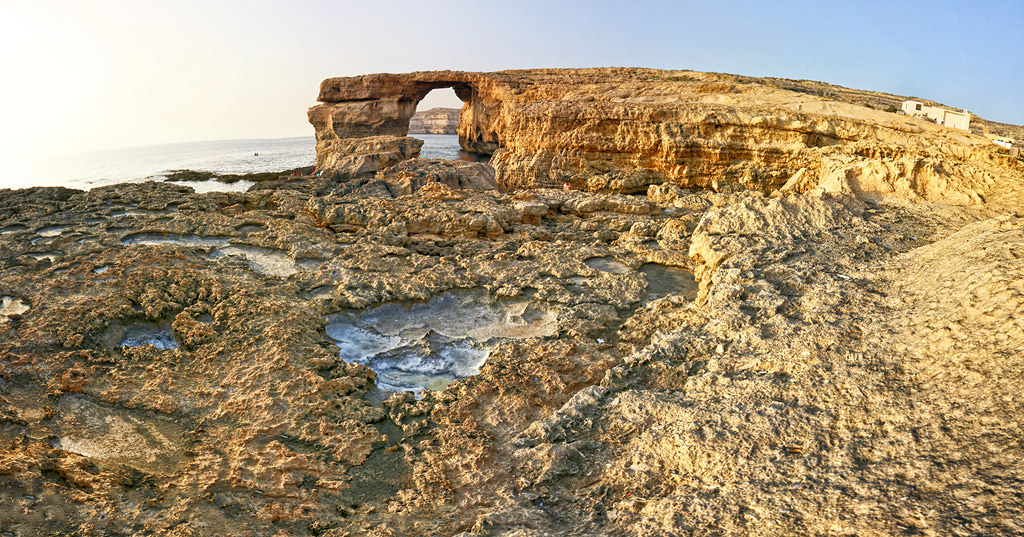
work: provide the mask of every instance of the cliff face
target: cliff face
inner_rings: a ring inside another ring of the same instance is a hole
[[[460,115],[460,109],[442,108],[438,107],[429,110],[415,113],[410,120],[408,132],[412,134],[447,134],[451,135],[456,134]]]
[[[458,132],[463,149],[489,154],[500,185],[505,189],[561,186],[565,181],[580,189],[628,193],[643,192],[650,184],[669,183],[679,186],[727,190],[739,187],[771,192],[780,189],[803,191],[822,185],[833,191],[903,192],[931,200],[939,197],[957,200],[998,197],[1003,193],[988,190],[987,177],[1006,171],[1020,175],[1022,168],[1018,162],[995,154],[990,143],[983,138],[903,116],[779,87],[779,82],[710,73],[617,68],[613,69],[537,70],[484,73],[441,71],[326,79],[322,84],[318,104],[308,111],[318,137],[318,167],[347,174],[352,170],[321,166],[334,147],[326,141],[376,135],[405,136],[415,104],[433,88],[452,87],[466,103],[461,112]]]

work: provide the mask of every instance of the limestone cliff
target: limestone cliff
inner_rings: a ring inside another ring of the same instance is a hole
[[[408,132],[414,134],[457,134],[457,127],[459,122],[460,110],[456,109],[436,107],[429,110],[415,113],[410,120]]]
[[[460,144],[465,150],[491,154],[499,185],[504,189],[561,186],[565,181],[585,190],[631,193],[645,191],[648,185],[664,183],[722,191],[739,187],[771,192],[783,187],[802,192],[821,185],[829,191],[902,191],[925,199],[998,199],[1006,193],[989,188],[989,176],[1002,173],[1024,175],[1022,163],[997,154],[986,139],[912,118],[780,87],[777,81],[686,71],[609,68],[605,69],[548,69],[481,73],[438,71],[326,79],[321,85],[319,101],[308,113],[318,138],[318,167],[335,146],[329,141],[373,135],[405,136],[416,104],[432,89],[451,86],[464,102],[458,129]],[[320,167],[334,172],[351,173],[349,169]]]

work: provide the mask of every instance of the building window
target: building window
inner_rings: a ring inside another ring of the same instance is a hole
[[[920,103],[918,103],[915,105],[915,109],[918,111],[922,110],[922,104]]]

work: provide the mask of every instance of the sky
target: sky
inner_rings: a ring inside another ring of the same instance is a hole
[[[313,135],[304,112],[314,103],[321,79],[336,76],[438,69],[482,71],[538,67],[638,66],[818,80],[845,86],[927,98],[998,121],[1024,124],[1024,1],[801,1],[556,1],[464,1],[191,0],[0,0],[0,122],[0,165],[11,174],[46,156],[111,148],[199,140],[269,138]],[[436,89],[420,106],[459,106],[451,91],[442,97]]]

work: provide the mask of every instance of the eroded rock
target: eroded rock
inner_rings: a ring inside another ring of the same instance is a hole
[[[56,441],[55,448],[82,455],[100,465],[115,467],[122,464],[153,475],[172,475],[177,472],[182,456],[182,430],[169,419],[150,414],[108,408],[80,396],[71,395],[62,397],[57,404],[57,426],[61,436]]]
[[[370,136],[405,137],[415,105],[433,88],[452,87],[463,101],[458,130],[461,147],[468,151],[490,154],[497,182],[504,189],[571,186],[588,190],[615,193],[644,193],[650,185],[670,184],[685,188],[803,192],[819,187],[833,193],[889,193],[964,204],[1013,198],[1011,191],[988,180],[997,174],[1024,174],[1024,163],[995,153],[987,139],[915,119],[797,91],[799,84],[710,73],[640,69],[543,69],[484,73],[436,71],[324,79],[316,105],[307,114],[317,133],[318,169],[339,173],[358,173],[416,155],[393,150],[370,166],[365,159],[346,156],[365,152],[351,147]]]
[[[453,190],[498,190],[493,168],[484,163],[433,159],[416,159],[401,162],[378,173],[377,177],[386,183],[391,194],[395,197],[412,194],[428,184],[441,184]]]
[[[1021,189],[1016,166],[984,155],[971,137],[813,97],[783,94],[766,82],[677,71],[680,80],[663,80],[664,71],[583,70],[480,74],[382,75],[325,83],[322,100],[339,112],[362,106],[356,120],[310,114],[357,145],[374,128],[400,135],[407,106],[438,84],[453,84],[466,102],[459,134],[477,149],[493,150],[501,186],[553,184],[557,189],[477,190],[435,180],[395,198],[377,165],[419,173],[397,139],[378,140],[353,161],[365,176],[298,177],[260,183],[250,191],[201,193],[165,182],[120,185],[83,192],[64,189],[0,190],[0,297],[0,521],[14,534],[437,535],[579,535],[1014,534],[1024,523],[1020,381],[1023,374]],[[465,367],[421,394],[383,391],[389,378],[419,375],[411,366]],[[460,293],[475,297],[466,304],[439,300]]]

